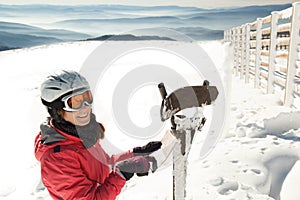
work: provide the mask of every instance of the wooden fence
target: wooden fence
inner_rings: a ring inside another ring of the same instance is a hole
[[[274,93],[276,88],[278,88],[284,91],[284,105],[291,106],[294,101],[295,95],[300,95],[300,11],[300,2],[292,3],[292,7],[281,11],[273,11],[270,15],[263,18],[258,18],[255,22],[249,23],[224,31],[224,41],[231,42],[234,47],[234,73],[238,75],[248,83],[250,79],[254,79],[254,86],[266,88],[267,93]]]

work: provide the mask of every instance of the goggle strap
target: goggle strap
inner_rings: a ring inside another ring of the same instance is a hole
[[[64,108],[64,103],[60,100],[56,100],[52,102],[48,102],[42,99],[41,98],[42,103],[46,106],[48,107],[60,109]]]

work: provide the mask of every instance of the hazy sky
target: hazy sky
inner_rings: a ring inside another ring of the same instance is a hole
[[[119,1],[113,0],[51,0],[53,1],[47,0],[0,0],[0,4],[46,4],[67,5],[90,4],[110,4],[133,5],[149,6],[166,5],[192,6],[207,8],[221,7],[234,6],[234,7],[239,6],[255,5],[278,4],[283,4],[296,2],[298,0],[117,0]]]

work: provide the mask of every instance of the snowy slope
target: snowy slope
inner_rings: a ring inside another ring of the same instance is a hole
[[[228,110],[227,129],[211,153],[202,160],[199,154],[205,135],[199,132],[195,139],[189,158],[187,193],[189,199],[276,199],[287,200],[300,199],[300,195],[297,189],[300,181],[297,175],[300,170],[299,160],[300,116],[298,109],[281,106],[280,94],[267,94],[261,89],[254,89],[252,83],[246,84],[237,77],[230,77],[230,54],[228,55],[229,46],[218,41],[199,43],[206,51],[217,67],[224,83],[230,104]],[[1,116],[2,126],[0,145],[0,199],[10,200],[25,199],[50,199],[46,191],[36,191],[39,180],[39,166],[33,155],[33,140],[39,129],[39,124],[43,121],[47,114],[39,99],[39,85],[48,74],[59,69],[72,69],[79,70],[86,57],[101,43],[97,42],[76,42],[1,52],[0,59],[2,74],[0,81],[3,94],[0,101],[2,114]],[[120,195],[118,199],[172,199],[172,165],[168,165],[147,177],[135,177],[128,182]],[[114,140],[118,143],[127,142],[116,137]],[[136,109],[131,112],[141,113],[140,108]],[[185,44],[179,43],[183,49]]]

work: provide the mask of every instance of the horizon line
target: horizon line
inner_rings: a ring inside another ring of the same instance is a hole
[[[215,9],[222,9],[233,8],[252,7],[256,6],[259,7],[267,6],[284,5],[292,5],[292,3],[283,3],[275,4],[277,3],[265,4],[261,4],[259,5],[255,4],[251,5],[231,6],[210,7],[198,7],[197,5],[193,6],[189,5],[183,6],[185,5],[177,5],[173,4],[167,5],[153,5],[149,6],[147,5],[127,4],[108,4],[102,3],[104,4],[99,3],[93,4],[86,4],[82,3],[72,4],[55,4],[50,2],[48,3],[22,3],[18,4],[0,3],[0,7],[1,5],[8,6],[56,6],[67,7],[67,6],[71,7],[90,6],[115,6],[134,7],[150,7],[148,8],[155,7],[170,7],[189,8],[196,8],[208,10]]]

